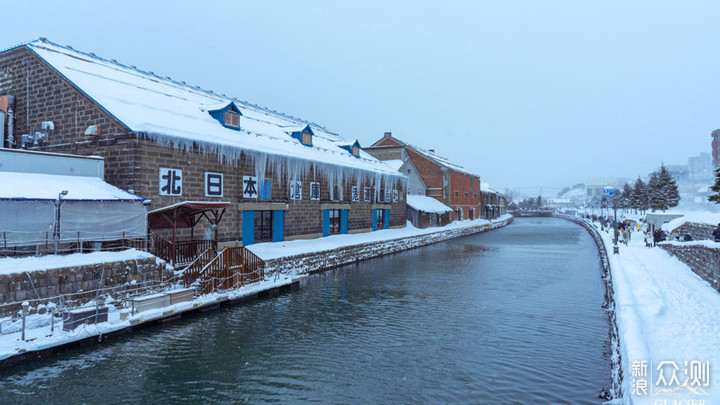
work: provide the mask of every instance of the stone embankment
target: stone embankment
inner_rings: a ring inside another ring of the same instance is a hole
[[[20,302],[27,300],[45,300],[53,297],[62,296],[66,305],[71,306],[79,305],[96,297],[99,289],[107,289],[126,286],[128,290],[133,290],[151,283],[159,283],[172,277],[172,270],[167,267],[166,263],[153,257],[135,259],[51,269],[0,275],[0,317],[9,316],[17,312],[20,308]]]
[[[277,273],[283,273],[288,272],[313,273],[368,259],[428,245],[439,242],[502,227],[512,223],[513,217],[504,220],[470,227],[456,228],[427,234],[356,245],[329,250],[274,259],[266,261],[266,274]]]

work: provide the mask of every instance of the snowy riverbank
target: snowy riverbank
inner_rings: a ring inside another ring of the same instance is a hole
[[[396,239],[424,235],[456,229],[473,227],[506,221],[513,216],[507,214],[491,221],[480,219],[472,220],[456,221],[441,227],[433,227],[421,229],[416,228],[408,222],[406,227],[402,228],[381,230],[373,232],[329,236],[323,238],[276,242],[261,243],[248,246],[248,249],[262,259],[266,260],[330,250],[357,245],[375,242],[381,242]]]
[[[619,255],[612,255],[612,235],[607,232],[601,232],[608,252],[615,290],[615,306],[621,340],[620,344],[624,375],[623,385],[624,403],[641,404],[654,404],[666,399],[668,404],[682,400],[705,400],[707,405],[713,399],[720,399],[720,373],[714,371],[712,367],[720,367],[720,294],[685,265],[660,248],[649,248],[644,245],[641,232],[634,232],[628,246],[620,245]],[[710,368],[709,378],[698,375],[702,371],[694,361],[709,362]],[[672,381],[672,373],[676,373],[678,384]],[[690,377],[700,377],[696,382]]]

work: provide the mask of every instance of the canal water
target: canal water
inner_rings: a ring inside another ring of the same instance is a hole
[[[369,261],[313,276],[297,291],[243,305],[228,307],[200,316],[149,329],[113,341],[76,350],[0,372],[1,402],[14,403],[305,403],[549,403],[600,403],[598,392],[610,385],[609,326],[603,308],[603,286],[596,248],[586,231],[573,223],[553,218],[520,218],[511,226]]]

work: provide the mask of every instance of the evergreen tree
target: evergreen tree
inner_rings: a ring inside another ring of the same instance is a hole
[[[664,211],[669,208],[678,206],[680,199],[677,183],[665,166],[662,163],[658,173],[658,183],[660,187],[660,193],[662,197],[660,200],[661,204],[658,208]]]
[[[651,209],[653,213],[658,209],[663,206],[661,190],[657,171],[651,173],[647,186],[646,190],[648,205],[649,209]]]
[[[717,203],[715,204],[720,204],[720,167],[719,167],[715,169],[715,180],[714,184],[710,187],[710,190],[714,193],[709,196],[708,197],[708,201],[713,202]]]
[[[623,187],[623,189],[620,195],[620,200],[621,198],[620,204],[621,208],[626,209],[630,208],[632,207],[631,202],[632,202],[633,190],[629,183],[625,183]]]
[[[647,185],[645,183],[639,176],[634,185],[632,194],[631,205],[634,208],[643,212],[649,208],[648,193]]]

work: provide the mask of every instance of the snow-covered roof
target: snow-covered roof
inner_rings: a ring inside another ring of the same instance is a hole
[[[444,166],[452,170],[457,172],[479,177],[479,175],[469,172],[461,166],[454,163],[448,159],[435,153],[434,150],[428,150],[405,142],[393,137],[390,137],[395,141],[401,144],[401,146],[407,147],[442,166]],[[383,140],[382,139],[372,146],[370,147],[376,147],[380,148],[387,147],[387,148],[398,147],[398,145],[376,145]]]
[[[205,151],[220,153],[232,159],[238,158],[241,152],[268,154],[397,176],[401,176],[367,153],[362,153],[357,158],[337,144],[344,141],[340,136],[312,122],[290,116],[253,104],[228,97],[132,67],[53,43],[42,38],[22,45],[28,48],[69,80],[129,129],[136,133],[176,147],[190,148],[196,145]],[[239,130],[225,127],[207,112],[213,109],[222,108],[232,102],[237,106],[241,113]],[[305,146],[286,132],[288,127],[295,128],[309,125],[314,133],[313,146]]]
[[[396,171],[399,171],[400,167],[404,164],[404,161],[399,159],[394,159],[392,160],[387,160],[383,161],[384,163],[392,168]]]
[[[452,209],[446,205],[434,198],[426,196],[420,195],[415,195],[409,194],[407,197],[407,205],[416,210],[431,213],[443,213],[452,211]]]
[[[67,190],[68,194],[62,200],[71,201],[143,201],[144,199],[105,182],[97,177],[89,177],[10,172],[0,172],[0,200],[56,200],[63,190]]]

